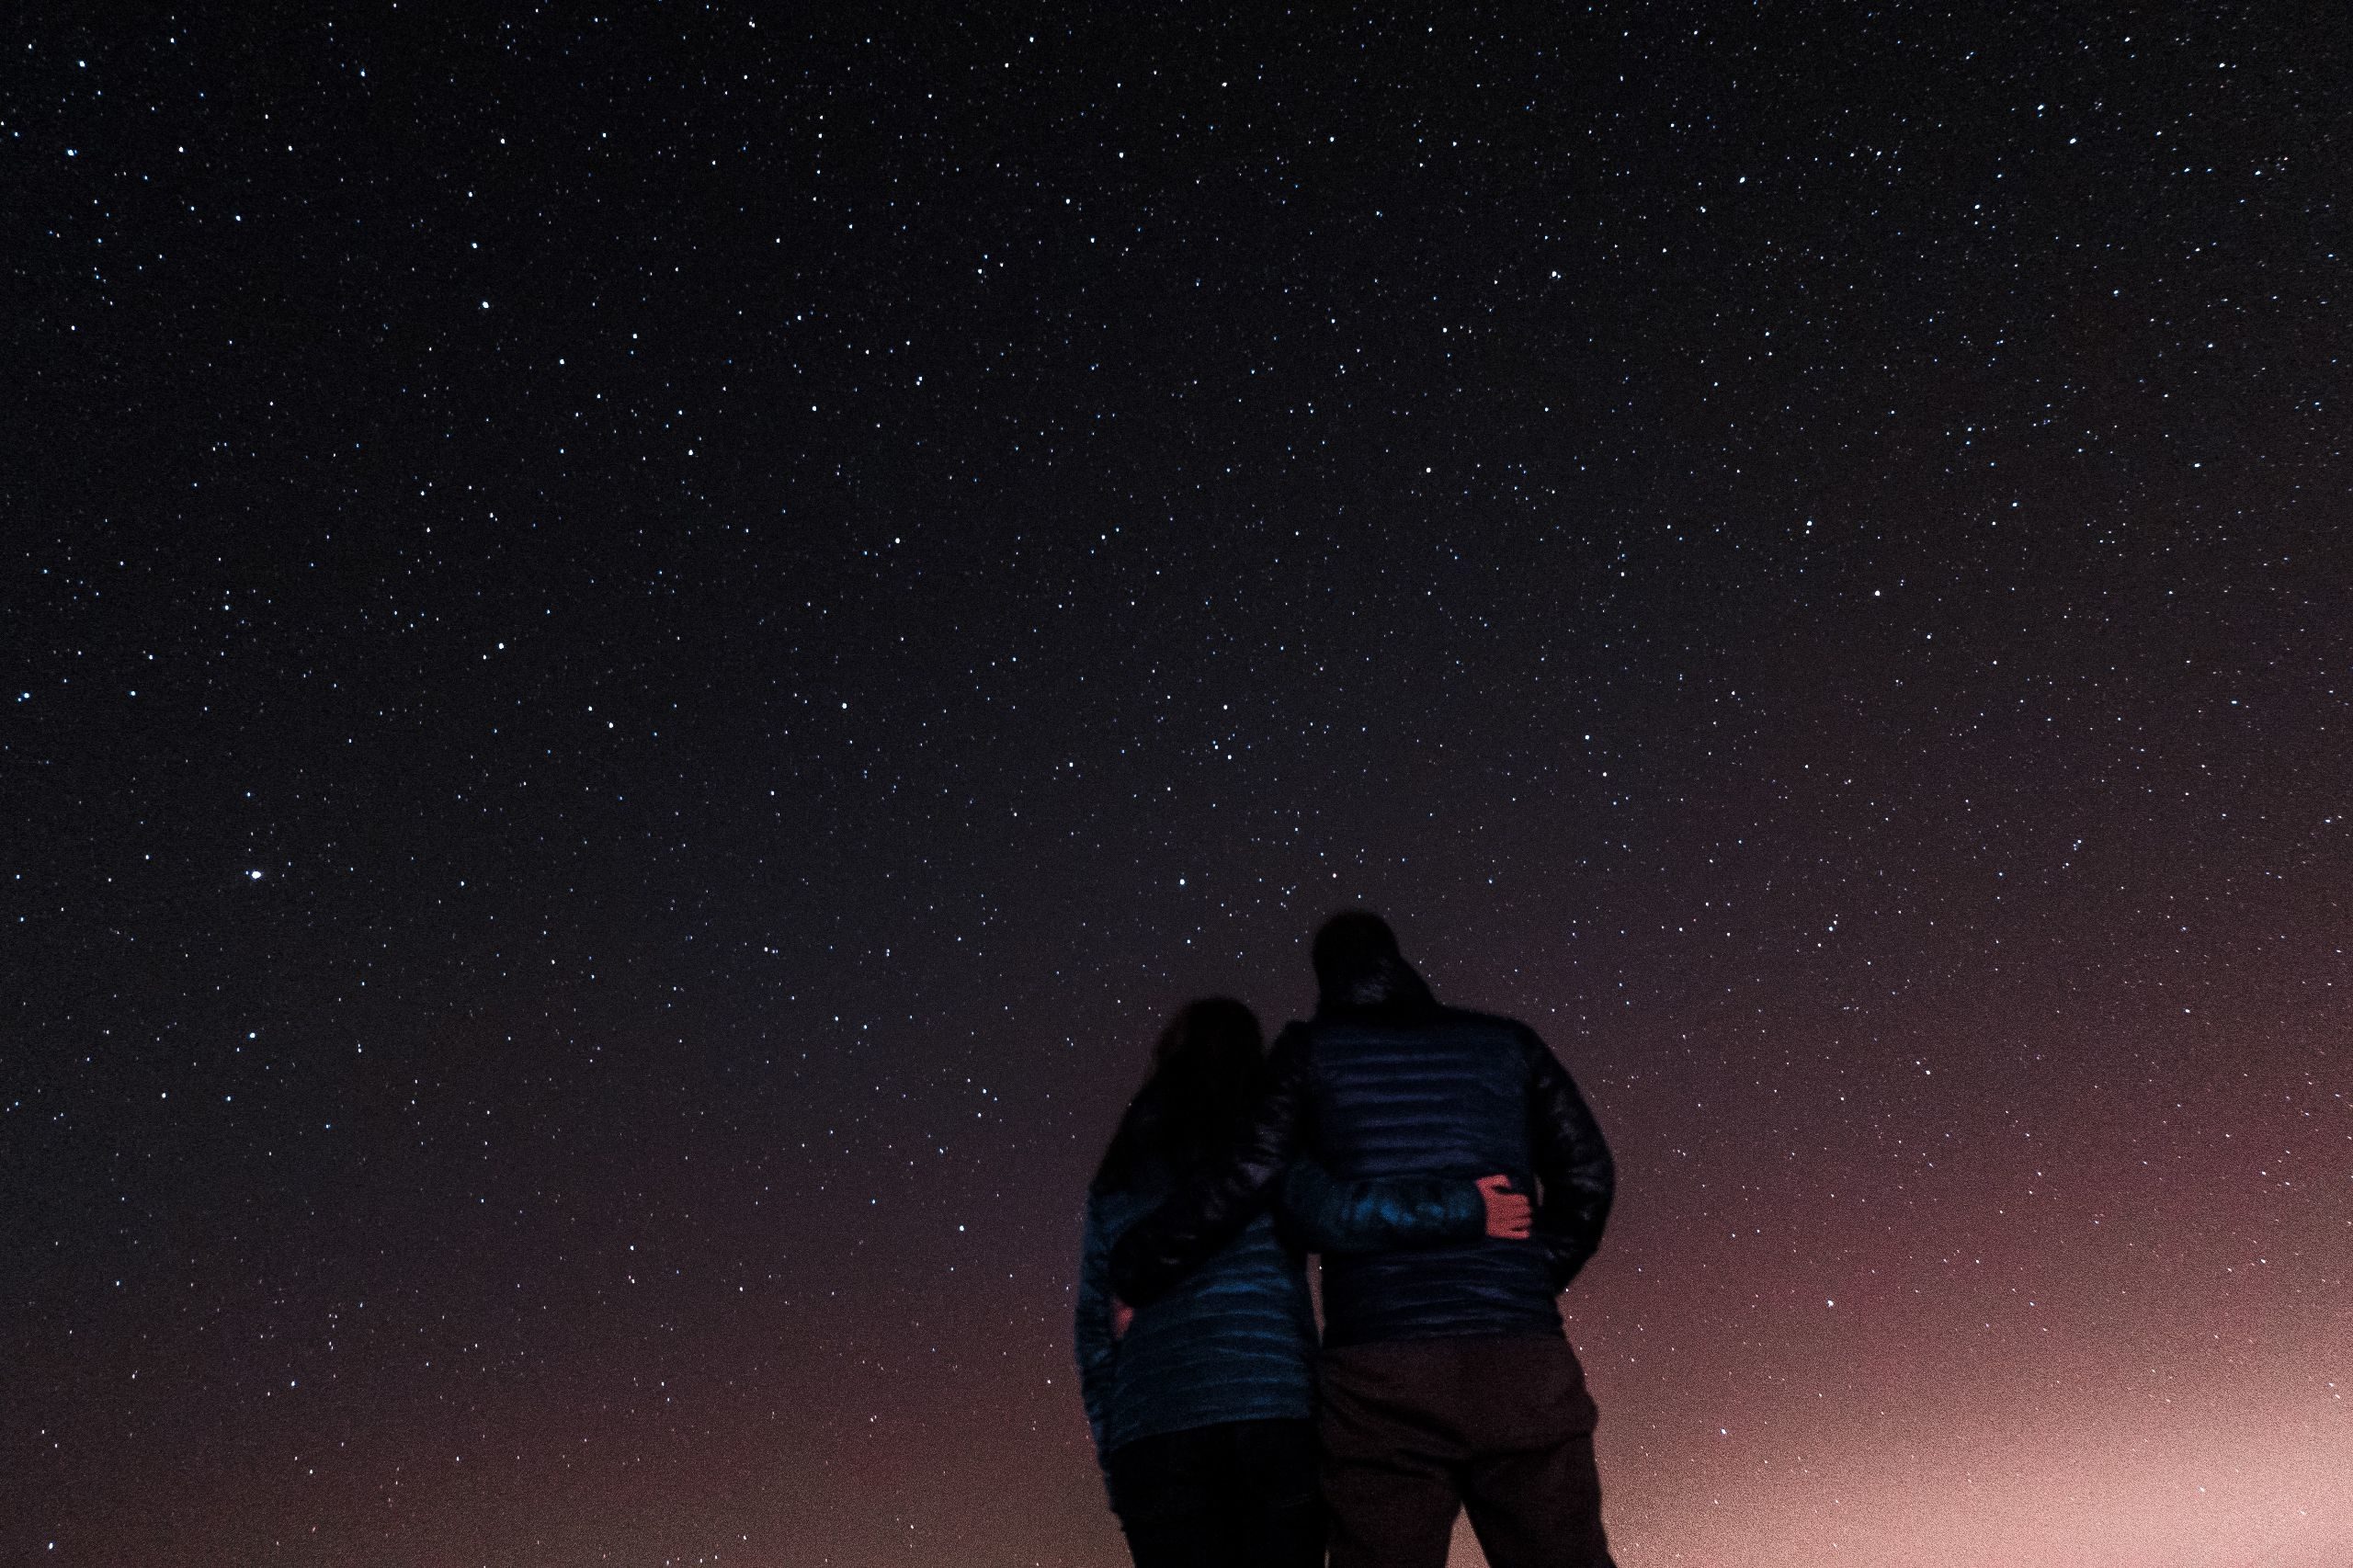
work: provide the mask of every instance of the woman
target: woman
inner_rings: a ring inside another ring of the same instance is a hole
[[[1108,1255],[1119,1236],[1188,1177],[1233,1153],[1246,1131],[1259,1094],[1265,1048],[1256,1017],[1238,1001],[1211,997],[1181,1007],[1156,1042],[1151,1075],[1128,1109],[1089,1187],[1074,1334],[1084,1398],[1109,1496],[1138,1568],[1314,1568],[1323,1562],[1323,1528],[1315,1470],[1313,1353],[1315,1331],[1302,1249],[1346,1251],[1469,1240],[1493,1223],[1526,1225],[1526,1200],[1466,1180],[1431,1177],[1341,1183],[1302,1165],[1286,1185],[1282,1217],[1262,1212],[1197,1271],[1122,1325],[1108,1286]]]

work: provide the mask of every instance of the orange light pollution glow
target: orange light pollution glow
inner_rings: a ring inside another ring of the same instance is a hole
[[[1848,1129],[1860,1141],[1920,1144],[1904,1181],[1821,1186],[1802,1167],[1841,1158],[1826,1140],[1775,1153],[1767,1139],[1699,1181],[1629,1187],[1609,1259],[1573,1292],[1574,1327],[1606,1415],[1600,1446],[1620,1563],[1732,1568],[1847,1563],[1881,1568],[2332,1568],[2346,1562],[2353,1524],[2353,1292],[2347,1290],[2346,1100],[2336,1046],[2264,1008],[2206,1022],[2161,1005],[2106,1011],[2105,1024],[2185,1065],[2181,1075],[2099,1085],[2102,1119],[2036,1114],[2023,1096],[1991,1126]],[[1962,1031],[1920,1049],[1970,1074],[1967,1043],[2002,1038],[2006,988],[1974,1001]],[[1756,1081],[1722,1085],[1738,1124],[1768,1122],[1776,1096]],[[2100,1047],[2081,1027],[2041,1034],[2083,1060]],[[1949,1103],[1984,1108],[1992,1083],[1980,1080]],[[1482,1561],[1463,1529],[1455,1562]],[[1722,1246],[1698,1244],[1711,1220]],[[2302,987],[2267,988],[2277,1005]]]

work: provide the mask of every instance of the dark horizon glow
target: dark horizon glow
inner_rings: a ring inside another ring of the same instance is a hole
[[[1374,17],[803,22],[715,6],[616,19],[415,8],[36,30],[0,91],[20,239],[6,498],[7,898],[0,1040],[0,1561],[69,1565],[1101,1565],[1123,1561],[1088,1450],[1067,1340],[1081,1190],[1167,1012],[1196,994],[1239,994],[1273,1028],[1309,1005],[1308,935],[1338,904],[1381,908],[1443,998],[1526,1017],[1577,1074],[1619,1153],[1622,1191],[1604,1250],[1564,1301],[1598,1397],[1608,1516],[1624,1568],[2341,1568],[2353,1551],[2353,1077],[2347,1054],[2353,778],[2341,17],[2010,19],[1894,6],[1830,24],[1771,12],[1596,10],[1530,33]]]

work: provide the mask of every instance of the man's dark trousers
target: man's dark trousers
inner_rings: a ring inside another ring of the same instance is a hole
[[[1571,1346],[1559,1337],[1479,1336],[1375,1343],[1325,1352],[1320,1365],[1324,1493],[1331,1522],[1330,1568],[1444,1568],[1458,1510],[1466,1512],[1492,1568],[1610,1568],[1592,1439],[1597,1412]]]

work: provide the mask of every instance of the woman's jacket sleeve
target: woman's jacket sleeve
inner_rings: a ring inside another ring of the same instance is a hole
[[[1083,1402],[1099,1461],[1106,1459],[1104,1445],[1106,1424],[1116,1378],[1118,1346],[1111,1324],[1112,1294],[1108,1276],[1108,1247],[1096,1200],[1090,1196],[1086,1208],[1074,1326],[1074,1344]]]

